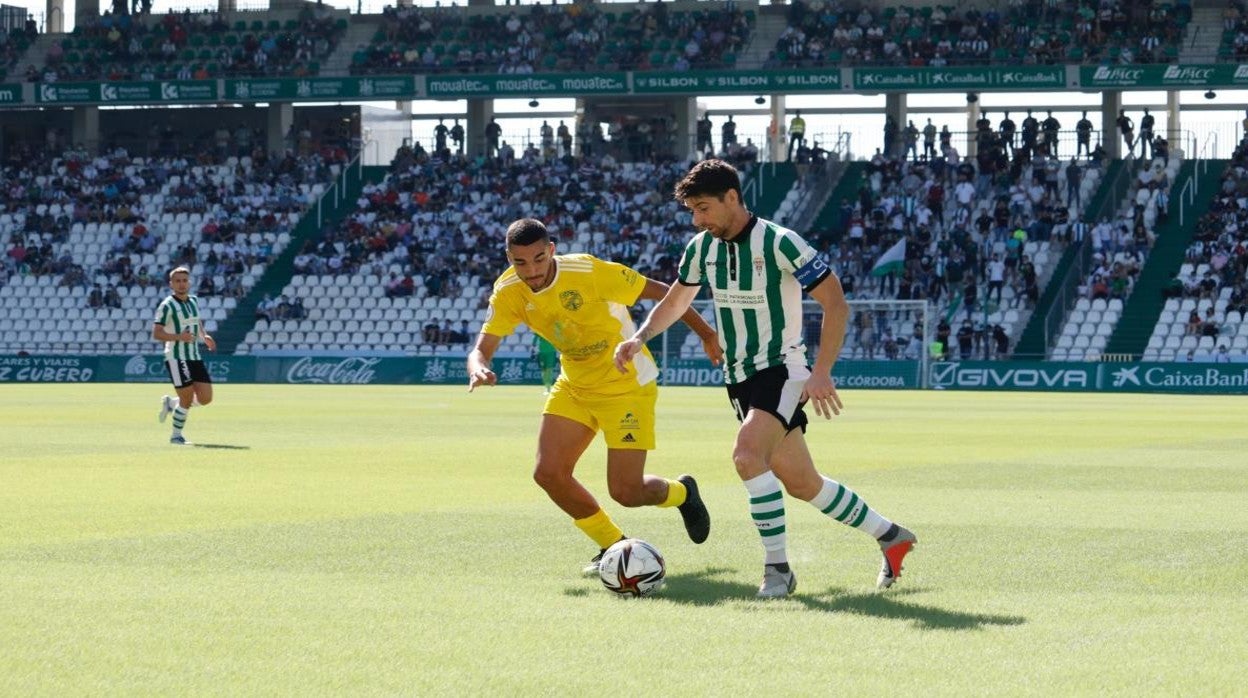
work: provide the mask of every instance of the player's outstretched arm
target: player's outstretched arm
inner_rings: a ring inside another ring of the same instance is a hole
[[[840,413],[843,406],[831,378],[832,370],[841,350],[849,315],[849,307],[839,280],[835,274],[831,274],[807,292],[821,306],[823,313],[819,348],[810,377],[805,388],[806,395],[813,405],[816,413],[828,419]]]
[[[691,304],[698,292],[700,286],[688,286],[678,283],[672,285],[664,296],[652,310],[645,322],[631,338],[617,345],[614,357],[615,367],[622,373],[627,372],[627,365],[640,350],[643,344],[664,331],[689,310]]]
[[[719,345],[719,339],[715,329],[691,306],[680,316],[681,320],[696,333],[702,344],[705,353],[714,365],[718,365],[722,359],[723,352]],[[646,277],[646,285],[641,294],[641,298],[652,300],[662,300],[670,290],[669,284]]]
[[[491,360],[501,343],[502,337],[482,332],[478,336],[474,347],[468,355],[466,365],[470,392],[480,385],[496,385],[497,377],[490,367]]]

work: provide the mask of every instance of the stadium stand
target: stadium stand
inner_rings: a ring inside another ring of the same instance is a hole
[[[7,31],[0,30],[0,82],[14,72],[19,60],[29,47],[36,36],[29,28],[14,28]]]
[[[660,280],[671,280],[689,228],[688,214],[666,195],[685,171],[684,163],[618,163],[612,157],[542,160],[535,150],[508,165],[497,159],[440,158],[404,148],[386,180],[367,184],[355,210],[338,226],[308,244],[294,260],[292,280],[281,291],[281,296],[306,298],[307,318],[259,321],[238,348],[239,353],[376,350],[384,354],[460,352],[479,329],[480,312],[488,298],[492,281],[507,266],[500,241],[508,221],[527,216],[544,220],[556,235],[561,253],[586,252],[627,264]],[[365,323],[352,311],[357,297],[369,298],[380,316]],[[531,338],[524,330],[506,341],[501,351],[527,354]]]
[[[1244,323],[1248,310],[1248,219],[1248,208],[1243,197],[1248,190],[1248,141],[1240,143],[1231,162],[1221,176],[1221,185],[1213,194],[1209,211],[1196,222],[1191,243],[1184,252],[1184,261],[1163,291],[1164,305],[1144,352],[1144,360],[1203,361],[1242,360],[1248,353],[1248,327]]]
[[[753,11],[739,11],[729,4],[697,10],[671,11],[665,3],[623,6],[575,3],[561,6],[531,5],[527,10],[485,11],[474,7],[463,13],[412,7],[386,7],[371,42],[354,50],[350,69],[353,74],[436,73],[522,73],[581,70],[588,65],[600,70],[731,68],[749,40],[754,19]]]
[[[148,337],[155,305],[168,292],[163,272],[179,262],[192,266],[207,328],[212,331],[265,271],[266,263],[290,243],[290,232],[307,206],[318,198],[341,163],[326,161],[320,153],[271,163],[262,158],[230,156],[215,162],[208,154],[195,161],[182,158],[131,158],[123,149],[93,157],[72,150],[56,157],[31,153],[18,165],[5,166],[0,185],[8,195],[0,208],[0,238],[7,242],[2,271],[6,282],[0,290],[0,350],[51,353],[137,353],[153,349]],[[70,330],[50,324],[49,310],[73,324]]]
[[[1049,353],[1050,360],[1098,360],[1105,351],[1121,317],[1125,301],[1130,297],[1156,238],[1156,224],[1168,216],[1170,192],[1183,161],[1177,154],[1170,158],[1145,161],[1135,169],[1131,188],[1116,217],[1099,222],[1089,230],[1093,264],[1078,288],[1080,297],[1066,318],[1061,331]]]
[[[79,24],[71,35],[50,46],[38,82],[105,79],[110,80],[205,79],[231,77],[315,76],[349,26],[346,13],[320,5],[305,5],[300,11],[267,11],[262,19],[248,19],[250,13],[185,12],[142,16],[105,14],[91,23]]]
[[[1003,12],[992,6],[862,7],[853,12],[836,3],[797,0],[790,5],[786,30],[779,38],[767,62],[774,67],[808,67],[846,65],[937,66],[948,65],[1094,63],[1161,63],[1175,61],[1190,13],[1179,13],[1171,4],[1144,2],[1065,3],[1011,3]]]
[[[1004,358],[1024,327],[1071,234],[1071,222],[1078,220],[1100,181],[1100,168],[1079,161],[1073,185],[1067,175],[1073,163],[1017,151],[1012,154],[991,134],[975,159],[964,159],[950,146],[931,161],[878,154],[865,166],[847,169],[848,181],[837,187],[826,206],[838,211],[819,215],[813,241],[827,252],[829,263],[838,273],[849,298],[859,300],[928,300],[937,311],[938,334],[944,343],[943,355],[967,358]],[[915,358],[927,343],[912,341],[914,329],[881,312],[852,319],[843,354],[847,358]],[[907,240],[902,274],[872,275],[872,268],[886,251],[901,239]],[[956,331],[950,323],[970,326],[970,344],[952,345]]]

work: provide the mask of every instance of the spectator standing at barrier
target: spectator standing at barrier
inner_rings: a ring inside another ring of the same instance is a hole
[[[801,113],[799,109],[795,114],[789,125],[789,133],[790,137],[787,156],[789,160],[793,160],[796,149],[805,146],[806,142],[805,136],[806,124],[805,120],[801,117]]]
[[[891,115],[887,115],[885,120],[883,138],[883,156],[890,159],[896,156],[895,150],[899,133],[898,125]]]
[[[1058,154],[1058,137],[1061,126],[1060,122],[1054,117],[1052,111],[1048,111],[1047,116],[1042,125],[1042,129],[1044,137],[1044,142],[1049,156],[1056,157]]]
[[[1017,127],[1015,123],[1010,117],[1008,112],[1003,112],[1003,118],[998,125],[998,131],[1003,145],[1007,150],[1010,157],[1014,157],[1016,146],[1015,140]]]
[[[721,127],[721,146],[725,152],[732,146],[737,143],[736,124],[733,119],[733,115],[729,114],[726,121]]]
[[[1090,139],[1093,128],[1093,124],[1087,117],[1088,112],[1083,110],[1081,119],[1077,122],[1076,127],[1077,144],[1076,149],[1076,157],[1082,154],[1086,157],[1091,157]]]
[[[543,159],[548,161],[556,157],[555,138],[554,128],[544,119],[539,132],[540,133],[541,155]]]
[[[912,121],[908,121],[907,125],[903,132],[904,148],[902,155],[903,160],[908,157],[912,157],[913,161],[918,162],[918,151],[917,146],[919,135],[919,131]]]
[[[1126,147],[1128,157],[1134,154],[1135,137],[1134,133],[1135,129],[1134,121],[1126,114],[1125,110],[1120,110],[1116,123]]]
[[[499,148],[502,129],[495,119],[491,118],[490,122],[486,126],[484,130],[486,149],[485,155],[488,157],[497,157]]]
[[[988,112],[984,111],[976,121],[976,138],[977,148],[982,151],[987,151],[991,144],[992,132],[992,123],[988,116]]]
[[[709,117],[709,113],[704,113],[701,119],[697,122],[696,133],[697,137],[696,144],[696,149],[698,153],[713,153],[714,151],[712,139],[713,125]]]
[[[455,145],[458,154],[463,155],[464,151],[465,132],[464,127],[460,124],[457,118],[450,130],[450,136]]]
[[[1139,133],[1140,155],[1142,159],[1148,157],[1147,153],[1152,153],[1152,157],[1156,157],[1156,155],[1153,143],[1154,137],[1155,117],[1150,113],[1148,108],[1144,108],[1144,114],[1139,125]]]
[[[561,150],[561,157],[570,157],[572,154],[572,135],[570,129],[562,119],[559,124],[556,130],[556,134],[560,144]]]
[[[1037,141],[1039,136],[1039,122],[1034,117],[1031,110],[1027,110],[1027,115],[1022,122],[1022,131],[1021,135],[1023,155],[1022,154],[1023,162],[1029,161],[1037,145]]]
[[[936,152],[935,142],[937,133],[937,129],[932,122],[931,118],[927,118],[927,122],[922,131],[923,137],[923,156],[929,163],[935,158]]]
[[[434,129],[435,145],[435,152],[440,154],[447,148],[447,138],[449,134],[449,130],[440,117]]]

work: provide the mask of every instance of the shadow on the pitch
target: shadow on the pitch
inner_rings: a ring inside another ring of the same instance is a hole
[[[812,610],[834,613],[844,613],[915,622],[922,629],[945,630],[972,630],[991,625],[1006,626],[1023,624],[1028,620],[1023,616],[964,612],[931,605],[907,602],[903,598],[922,592],[922,589],[895,589],[884,592],[849,592],[843,589],[832,587],[821,593],[805,594],[799,589],[792,598]]]
[[[894,589],[884,592],[850,592],[846,589],[831,587],[821,592],[804,592],[800,587],[789,599],[778,601],[755,598],[756,586],[738,581],[738,570],[723,568],[709,568],[698,572],[670,575],[659,597],[669,601],[699,606],[708,606],[731,600],[748,601],[760,604],[784,604],[796,602],[813,611],[871,616],[880,618],[911,621],[922,629],[945,630],[971,630],[989,626],[1013,626],[1028,622],[1023,616],[966,612],[932,605],[910,602],[905,598],[924,592],[922,588]]]
[[[192,445],[197,448],[212,449],[243,450],[250,450],[250,446],[241,445],[223,444],[193,443]]]

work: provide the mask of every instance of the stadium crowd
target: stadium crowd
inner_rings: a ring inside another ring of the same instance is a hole
[[[277,19],[227,22],[219,12],[181,12],[156,16],[109,12],[91,21],[78,23],[71,35],[50,47],[42,70],[28,65],[25,81],[45,83],[90,80],[197,80],[230,77],[314,76],[319,70],[319,62],[328,57],[347,30],[347,19],[338,18],[328,6],[306,4],[296,17],[283,22]]]
[[[773,67],[812,67],[846,65],[909,66],[980,65],[1036,65],[1086,62],[1097,63],[1167,63],[1176,59],[1184,28],[1191,17],[1190,1],[1176,5],[1148,0],[1103,0],[1099,2],[1061,3],[1021,0],[1009,3],[1002,11],[993,6],[957,8],[950,6],[890,7],[851,6],[836,0],[795,0],[789,5],[787,29],[781,34],[767,62]]]
[[[600,70],[677,69],[731,67],[736,55],[749,41],[753,17],[729,4],[693,11],[674,11],[664,3],[644,4],[644,8],[615,13],[590,2],[548,6],[540,3],[506,14],[464,14],[439,8],[387,7],[383,12],[382,25],[369,44],[358,47],[351,60],[352,74],[432,73],[443,72],[524,73],[579,70],[591,65]]]

